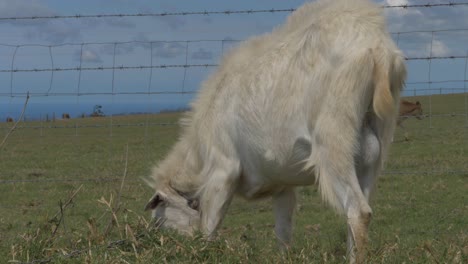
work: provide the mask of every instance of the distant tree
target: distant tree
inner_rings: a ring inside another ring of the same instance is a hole
[[[100,117],[104,116],[104,114],[102,110],[102,106],[100,105],[95,105],[93,109],[93,111],[90,116],[93,117]]]

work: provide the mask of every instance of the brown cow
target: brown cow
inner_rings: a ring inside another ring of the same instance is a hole
[[[7,123],[11,123],[14,122],[14,119],[10,117],[7,117],[6,120]]]
[[[411,117],[414,117],[420,120],[424,118],[422,106],[418,100],[415,104],[409,101],[403,100],[400,101],[399,116],[397,120],[397,125],[403,129],[404,131],[404,136],[406,141],[410,140],[409,139],[408,134],[405,127],[404,127],[402,123],[407,119]]]
[[[63,113],[62,115],[62,119],[70,119],[70,115],[67,113]]]

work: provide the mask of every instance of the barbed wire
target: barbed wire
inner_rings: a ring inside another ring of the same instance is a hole
[[[204,16],[211,15],[222,15],[245,14],[272,13],[287,13],[294,12],[297,8],[291,8],[277,9],[273,8],[271,9],[255,9],[233,10],[207,11],[208,10],[200,11],[172,12],[150,13],[130,13],[108,14],[95,14],[87,15],[83,14],[67,15],[48,15],[42,16],[0,17],[0,21],[17,20],[28,20],[51,19],[74,19],[97,18],[112,18],[135,17],[156,17],[179,16],[195,16],[200,15]],[[449,2],[447,3],[436,3],[414,4],[390,5],[382,5],[381,8],[401,8],[405,9],[410,8],[420,8],[443,7],[468,6],[468,2]]]
[[[30,97],[45,97],[68,96],[87,96],[110,95],[173,95],[180,94],[178,95],[189,94],[193,94],[198,91],[149,91],[151,92],[143,91],[121,92],[112,92],[56,92],[29,92]],[[17,92],[7,93],[3,92],[5,93],[0,93],[0,97],[23,97],[27,95],[27,92]]]
[[[404,31],[394,32],[390,32],[390,34],[405,34],[424,33],[436,33],[449,32],[464,31],[468,31],[468,28],[453,28],[451,29],[445,29],[427,30],[418,30]]]
[[[213,42],[241,42],[246,39],[235,39],[227,38],[225,39],[194,39],[172,40],[149,40],[145,41],[141,40],[119,41],[109,42],[68,42],[56,44],[44,44],[36,43],[20,44],[16,44],[0,43],[0,46],[15,48],[31,47],[35,47],[54,48],[66,46],[77,46],[100,45],[115,45],[136,44],[140,44],[147,45],[159,43],[190,43]],[[391,32],[389,33],[395,35],[402,34],[427,33],[457,32],[460,31],[468,31],[468,28],[445,28],[447,29],[425,30],[421,30],[401,31]]]
[[[434,56],[416,57],[405,57],[405,60],[409,61],[416,60],[439,60],[456,59],[467,59],[468,57],[467,55],[456,55],[452,56]]]
[[[22,44],[14,44],[0,43],[0,46],[15,48],[30,47],[42,47],[47,48],[51,47],[53,48],[65,46],[76,46],[99,45],[113,45],[136,44],[144,44],[146,45],[160,43],[188,43],[211,42],[239,42],[243,40],[231,39],[194,39],[192,40],[154,40],[148,41],[136,40],[126,41],[104,42],[83,42],[77,43],[69,42],[57,44],[40,44],[36,43]],[[425,30],[420,32],[426,32]]]
[[[108,95],[106,96],[115,95],[174,95],[195,94],[199,91],[195,90],[189,90],[181,91],[176,90],[172,91],[142,91],[120,92],[56,92],[29,92],[30,97],[57,97],[64,96],[62,97],[72,96],[74,97]],[[463,92],[467,90],[465,88],[457,87],[442,87],[438,88],[431,88],[409,89],[405,89],[402,91],[407,93],[412,92],[416,92],[420,93],[427,92],[439,92],[440,95],[444,92],[452,91],[453,94],[456,91]],[[23,97],[27,96],[28,92],[4,92],[0,93],[0,97]],[[407,85],[416,84],[446,83],[457,82],[468,82],[468,80],[461,80],[459,81],[428,81],[408,82]]]
[[[383,5],[382,8],[405,8],[403,9],[410,8],[421,8],[440,7],[450,7],[457,6],[468,5],[468,3],[466,2],[448,2],[446,3],[433,3],[417,4],[413,4],[393,5]]]
[[[160,65],[151,65],[129,66],[109,66],[87,67],[78,67],[62,68],[58,67],[54,68],[46,68],[24,69],[11,69],[5,70],[7,69],[0,70],[0,73],[4,73],[31,72],[50,72],[73,71],[91,71],[114,70],[134,70],[155,69],[178,68],[182,68],[215,67],[220,66],[217,64],[162,64]]]
[[[0,73],[9,73],[32,72],[51,72],[74,71],[92,71],[115,70],[135,70],[156,69],[179,68],[194,68],[205,67],[203,68],[212,67],[218,67],[220,64],[162,64],[160,65],[151,65],[129,66],[109,66],[87,67],[78,67],[62,68],[58,67],[54,68],[45,68],[23,69],[4,69],[0,70]],[[405,57],[405,60],[409,61],[414,60],[437,60],[460,59],[466,59],[468,58],[467,54],[463,56],[437,56],[415,57]]]
[[[459,79],[457,80],[449,80],[431,81],[414,81],[406,82],[407,85],[416,84],[441,84],[446,83],[463,82],[468,82],[468,80],[464,79]],[[465,88],[446,88],[449,89],[461,89],[463,90]],[[424,89],[427,90],[436,90],[439,88],[433,88],[431,89]]]

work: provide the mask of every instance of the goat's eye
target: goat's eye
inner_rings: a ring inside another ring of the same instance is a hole
[[[198,210],[199,208],[199,201],[195,199],[192,199],[187,201],[189,207],[195,210]]]

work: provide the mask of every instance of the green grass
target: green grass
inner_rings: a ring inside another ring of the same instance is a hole
[[[141,210],[153,192],[140,178],[149,174],[151,166],[164,157],[177,138],[179,131],[177,126],[144,126],[148,123],[172,123],[178,121],[180,114],[163,114],[159,115],[74,119],[49,123],[30,122],[21,125],[35,128],[20,128],[11,135],[0,155],[0,263],[11,261],[43,263],[310,263],[344,263],[346,222],[323,204],[315,187],[298,188],[299,205],[295,220],[294,247],[286,254],[278,253],[273,228],[273,218],[269,200],[251,203],[235,199],[224,222],[218,240],[208,243],[199,234],[193,238],[183,237],[173,232],[152,229],[149,214]],[[370,242],[369,263],[468,263],[468,131],[465,113],[465,94],[413,98],[420,100],[426,114],[431,104],[432,114],[449,114],[448,116],[427,118],[423,120],[410,119],[405,122],[411,141],[405,141],[401,129],[397,129],[385,175],[380,178],[372,205],[374,216],[370,229]],[[0,139],[6,134],[11,124],[0,123]],[[128,164],[125,182],[120,189],[125,167],[127,143],[128,147]],[[140,126],[107,126],[115,124],[143,124]],[[50,126],[71,128],[45,128]]]

